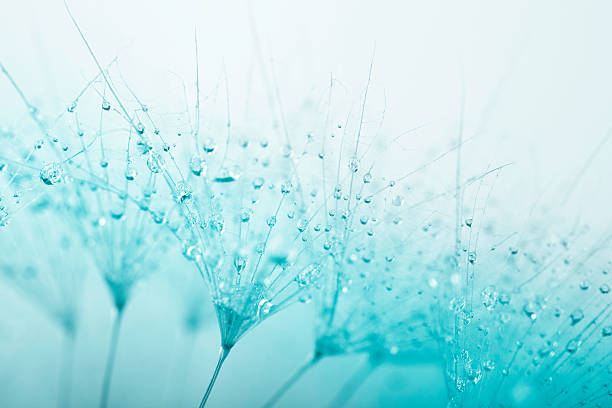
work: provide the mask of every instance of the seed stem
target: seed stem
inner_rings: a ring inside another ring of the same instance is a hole
[[[375,367],[369,359],[355,371],[346,382],[330,404],[328,408],[334,408],[343,407],[352,397],[370,375]]]
[[[113,371],[119,337],[123,315],[123,307],[117,309],[117,314],[114,321],[112,330],[110,346],[108,355],[106,365],[99,407],[101,408],[106,408],[108,405],[108,401]]]
[[[270,408],[275,405],[278,401],[303,375],[319,361],[320,361],[321,357],[315,354],[311,359],[301,366],[274,394],[264,405],[262,408]]]
[[[204,395],[200,403],[199,408],[204,408],[209,397],[211,393],[221,368],[231,349],[231,347],[223,346],[220,349],[219,358],[215,370]]]
[[[75,332],[71,331],[66,331],[64,334],[61,366],[60,369],[60,377],[58,399],[58,407],[62,408],[69,407],[71,390],[73,365]]]

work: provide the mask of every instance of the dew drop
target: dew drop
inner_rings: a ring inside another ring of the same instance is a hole
[[[136,178],[137,174],[137,170],[133,167],[132,166],[128,166],[125,171],[125,177],[128,181],[132,181]]]
[[[174,198],[177,203],[182,203],[188,200],[192,197],[192,192],[191,188],[187,183],[183,182],[178,182],[175,187],[174,194]]]
[[[4,227],[4,226],[8,225],[9,219],[9,214],[5,207],[1,206],[0,207],[0,227]]]
[[[576,309],[570,314],[571,324],[572,326],[578,324],[584,318],[584,314],[582,310],[580,309]]]
[[[264,179],[261,177],[257,177],[253,179],[252,184],[254,189],[258,190],[262,187],[264,183]]]
[[[290,193],[291,191],[292,186],[291,182],[287,181],[285,183],[281,184],[281,193],[285,195]]]
[[[570,353],[571,354],[575,353],[578,349],[579,347],[579,343],[575,340],[571,340],[567,343],[566,347],[566,351]]]
[[[156,174],[162,172],[165,166],[165,161],[159,153],[151,152],[147,160],[147,166],[152,173]]]
[[[536,304],[532,302],[528,302],[530,303],[525,304],[523,308],[523,312],[524,312],[526,316],[532,320],[536,320],[537,316],[536,312],[537,308]]]
[[[498,294],[496,290],[495,286],[491,285],[485,288],[481,293],[481,300],[483,304],[487,310],[492,310],[494,309],[498,299]]]
[[[62,176],[63,172],[62,168],[59,163],[49,163],[42,167],[40,174],[40,178],[43,183],[47,185],[52,185],[56,184],[61,181]]]
[[[240,213],[240,218],[241,222],[245,223],[249,221],[251,216],[252,211],[251,210],[247,208],[243,208]]]
[[[276,217],[274,216],[272,216],[267,219],[267,224],[270,228],[274,227],[277,221]]]
[[[207,138],[203,143],[202,148],[204,152],[209,153],[213,153],[216,148],[216,144],[214,140],[210,138]]]
[[[195,154],[191,157],[190,162],[190,169],[192,173],[196,176],[201,176],[201,175],[206,173],[207,167],[206,161],[197,154]]]
[[[356,157],[352,157],[349,162],[348,166],[351,172],[355,173],[358,171],[359,167],[359,159]]]

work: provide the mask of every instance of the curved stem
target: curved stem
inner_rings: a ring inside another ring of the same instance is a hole
[[[70,331],[66,331],[64,335],[61,366],[60,371],[60,377],[58,399],[58,408],[65,408],[69,406],[72,381],[72,374],[74,351],[74,332]]]
[[[321,356],[314,355],[311,359],[304,364],[282,385],[264,405],[262,408],[270,408],[277,403],[280,399],[301,377],[321,359]]]
[[[176,347],[174,352],[175,356],[172,366],[167,376],[165,395],[165,403],[162,405],[167,407],[175,405],[181,405],[180,397],[184,395],[184,390],[186,382],[186,376],[189,371],[196,333],[189,331],[183,334],[185,337],[179,340],[180,344]]]
[[[118,308],[114,323],[113,324],[109,353],[108,353],[104,377],[101,395],[100,404],[99,403],[100,408],[106,408],[108,405],[108,400],[112,376],[115,359],[123,314],[123,308]]]
[[[352,397],[365,381],[374,370],[377,367],[369,360],[368,360],[356,370],[346,382],[332,401],[329,406],[330,408],[343,407]]]
[[[211,393],[221,368],[231,349],[231,347],[226,347],[222,346],[220,349],[219,359],[211,379],[204,395],[200,403],[199,408],[204,408],[209,397]]]

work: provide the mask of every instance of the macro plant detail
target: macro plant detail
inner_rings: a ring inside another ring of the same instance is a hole
[[[25,2],[7,8],[8,19],[0,30],[0,371],[0,406],[198,407],[275,406],[608,407],[612,402],[611,232],[608,181],[610,148],[608,59],[604,57],[607,5],[517,4],[492,6],[475,0],[461,5],[322,2],[288,5],[274,0],[263,2],[144,4],[137,2]]]

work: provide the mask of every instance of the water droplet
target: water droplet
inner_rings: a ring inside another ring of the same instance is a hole
[[[468,259],[469,263],[473,264],[476,263],[477,257],[475,252],[472,251],[468,253]]]
[[[99,163],[102,168],[107,168],[109,164],[110,163],[106,160],[104,159],[99,162],[101,163]]]
[[[267,219],[267,224],[270,228],[274,227],[277,221],[276,217],[274,216],[272,216]]]
[[[473,219],[471,218],[469,218],[465,220],[465,222],[466,226],[471,228],[473,223]]]
[[[578,342],[575,340],[571,340],[567,343],[566,350],[566,351],[572,354],[576,352],[578,350],[579,346],[579,342]]]
[[[259,302],[258,307],[258,315],[260,318],[265,316],[270,313],[270,311],[273,306],[273,305],[270,301],[266,299],[263,299]]]
[[[530,302],[526,304],[525,304],[523,308],[523,312],[524,312],[526,316],[532,320],[535,320],[537,317],[536,310],[537,312],[537,306],[534,302]]]
[[[281,153],[283,157],[288,158],[291,156],[292,150],[291,146],[287,144],[285,144],[282,148]]]
[[[213,153],[216,148],[216,144],[214,140],[210,138],[207,138],[203,143],[202,148],[204,152],[209,153]]]
[[[152,151],[153,147],[148,141],[141,137],[139,137],[136,143],[137,150],[140,154],[144,155],[150,153],[148,152]]]
[[[398,195],[394,197],[392,201],[392,205],[398,207],[402,206],[404,202],[404,198],[402,196]]]
[[[156,174],[162,172],[165,166],[165,161],[161,155],[159,153],[151,152],[147,160],[147,166],[151,172]]]
[[[262,187],[264,183],[264,179],[261,177],[256,177],[252,182],[253,187],[257,190],[261,188]]]
[[[315,264],[310,265],[299,273],[298,274],[295,279],[299,287],[304,287],[308,286],[312,284],[317,280],[320,275],[320,266]]]
[[[197,154],[195,154],[191,157],[190,162],[190,169],[193,174],[197,176],[201,176],[201,175],[206,173],[207,167],[206,161]]]
[[[136,178],[137,174],[137,170],[133,167],[130,165],[126,168],[125,173],[125,177],[128,181],[132,181]]]
[[[575,309],[570,315],[571,322],[572,326],[577,324],[584,318],[584,314],[582,310],[580,309]]]
[[[52,185],[56,184],[61,181],[62,176],[63,172],[62,168],[59,163],[49,163],[42,167],[40,174],[40,178],[43,183],[47,185]]]
[[[610,292],[610,288],[609,285],[608,285],[604,283],[604,284],[601,285],[599,289],[602,294],[608,294]]]
[[[252,211],[251,210],[247,208],[242,208],[240,214],[240,218],[241,222],[245,223],[249,221],[251,216]]]
[[[305,218],[302,218],[297,224],[297,228],[300,232],[304,232],[308,226],[309,222],[309,220]]]
[[[67,107],[67,111],[72,113],[73,112],[75,111],[77,105],[77,101],[75,100]]]
[[[247,259],[246,255],[236,254],[234,258],[234,266],[236,270],[237,274],[241,274],[241,273],[246,267],[247,263]]]
[[[495,286],[491,285],[485,288],[481,293],[481,299],[483,304],[487,310],[492,310],[494,309],[498,299],[498,294],[496,290]]]
[[[607,337],[612,336],[612,326],[606,326],[602,328],[602,335],[603,337]]]
[[[585,290],[589,289],[590,285],[590,282],[588,280],[584,280],[580,282],[579,286],[581,290]]]
[[[356,157],[352,157],[349,162],[348,166],[351,172],[355,173],[358,171],[359,167],[359,159]]]
[[[214,179],[214,181],[220,183],[228,183],[236,181],[240,178],[240,172],[238,167],[227,168],[223,167],[220,171],[218,175]]]
[[[121,203],[120,203],[113,206],[110,211],[110,214],[112,218],[117,220],[121,219],[124,214],[125,210],[125,206]]]
[[[341,185],[336,185],[334,189],[334,198],[338,199],[339,200],[342,196],[342,189]]]
[[[185,258],[191,261],[196,261],[201,257],[202,253],[201,249],[198,246],[189,244],[184,244],[183,247],[183,254]]]
[[[282,184],[281,185],[281,193],[287,195],[285,194],[289,194],[291,191],[292,186],[291,182],[287,181]]]
[[[183,182],[180,182],[176,184],[174,194],[175,201],[178,203],[182,203],[187,200],[189,200],[192,196],[192,192],[191,188],[187,183]]]
[[[4,227],[4,226],[8,225],[9,219],[9,214],[5,207],[1,206],[0,207],[0,227]]]
[[[492,360],[488,360],[484,362],[483,367],[486,371],[493,371],[495,368],[495,362]]]
[[[105,99],[102,102],[102,109],[106,111],[109,111],[111,107],[110,103]]]

